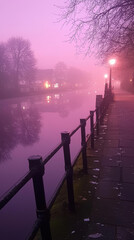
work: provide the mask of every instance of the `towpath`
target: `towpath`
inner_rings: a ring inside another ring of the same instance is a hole
[[[114,100],[109,108],[102,124],[99,137],[96,138],[94,152],[88,147],[87,151],[88,157],[88,167],[89,165],[88,175],[83,180],[85,183],[81,193],[76,201],[77,202],[76,209],[76,213],[70,217],[70,224],[67,222],[66,213],[63,214],[63,223],[68,229],[68,234],[60,234],[56,239],[61,239],[72,240],[86,240],[90,239],[107,240],[134,240],[134,95],[121,91],[115,92]],[[62,226],[61,231],[62,233]]]

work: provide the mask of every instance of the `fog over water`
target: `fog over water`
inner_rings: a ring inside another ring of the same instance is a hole
[[[1,195],[6,191],[28,171],[28,157],[32,155],[37,154],[44,156],[48,154],[61,140],[61,132],[66,131],[70,132],[78,126],[80,122],[80,118],[85,118],[89,115],[89,111],[95,109],[95,99],[96,93],[101,94],[103,89],[89,89],[85,90],[81,90],[45,95],[6,100],[1,100],[0,105],[2,117],[0,126],[1,138],[2,140],[0,144],[0,183],[1,181],[0,190]],[[9,233],[12,239],[24,239],[30,229],[35,218],[35,202],[33,192],[32,182],[30,181],[8,204],[1,212],[0,219],[2,219],[1,230],[2,228],[1,234],[5,240],[8,239]],[[47,202],[51,198],[56,187],[64,174],[64,167],[63,150],[61,149],[50,161],[45,168],[44,182]],[[80,131],[71,138],[71,145],[70,143],[72,162],[81,145]],[[90,131],[89,122],[87,122],[86,131],[87,135]],[[13,230],[16,223],[18,231]],[[9,229],[8,234],[6,230],[9,225],[10,231]],[[12,221],[13,229],[10,227]],[[22,231],[21,237],[23,238],[18,237]],[[18,223],[17,219],[21,219]]]

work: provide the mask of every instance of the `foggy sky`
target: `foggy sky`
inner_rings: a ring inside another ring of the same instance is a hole
[[[92,71],[96,72],[96,68],[93,63],[93,60],[86,58],[82,55],[77,55],[75,47],[73,43],[69,44],[67,41],[67,37],[68,31],[67,26],[63,27],[61,22],[57,23],[58,15],[58,11],[55,5],[63,4],[63,0],[8,0],[0,0],[0,22],[1,36],[0,40],[5,42],[12,37],[21,37],[27,39],[31,42],[32,49],[34,53],[37,60],[37,67],[42,68],[53,68],[57,62],[61,61],[65,62],[68,66],[72,66],[79,67],[88,71]],[[105,71],[103,67],[97,67],[97,71],[103,75]]]

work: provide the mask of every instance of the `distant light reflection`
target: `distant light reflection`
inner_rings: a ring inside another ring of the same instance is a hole
[[[56,94],[54,95],[55,99],[60,99],[60,95],[58,94]]]
[[[59,84],[57,83],[56,82],[53,86],[55,87],[53,88],[59,88]]]
[[[46,97],[47,103],[50,103],[51,97],[52,96],[48,96]]]

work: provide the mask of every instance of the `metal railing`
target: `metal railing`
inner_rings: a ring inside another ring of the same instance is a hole
[[[102,99],[102,95],[96,95],[96,108],[94,111],[90,111],[90,115],[84,119],[80,119],[80,125],[75,128],[71,133],[65,132],[61,133],[61,143],[44,159],[40,156],[33,156],[28,159],[29,163],[29,170],[24,177],[11,188],[0,200],[0,209],[2,209],[29,181],[31,178],[33,181],[33,185],[36,204],[36,209],[37,219],[32,229],[27,238],[27,240],[32,240],[35,236],[38,230],[40,229],[42,239],[48,240],[52,239],[51,235],[50,226],[50,210],[66,178],[67,183],[68,201],[68,206],[71,211],[75,211],[74,193],[73,184],[73,168],[79,155],[82,153],[83,169],[86,174],[88,168],[87,163],[87,156],[86,152],[87,142],[90,139],[91,148],[94,149],[94,131],[96,128],[96,134],[99,135],[99,128],[108,107],[112,99],[111,93],[107,91]],[[62,179],[51,200],[47,206],[46,202],[44,186],[43,180],[44,170],[45,164],[62,148],[63,148],[65,167],[65,173]],[[71,137],[81,128],[81,148],[78,153],[72,164],[71,162],[70,147],[70,143]],[[86,139],[86,123],[90,118],[90,135]],[[94,117],[96,113],[96,120],[94,123]]]

